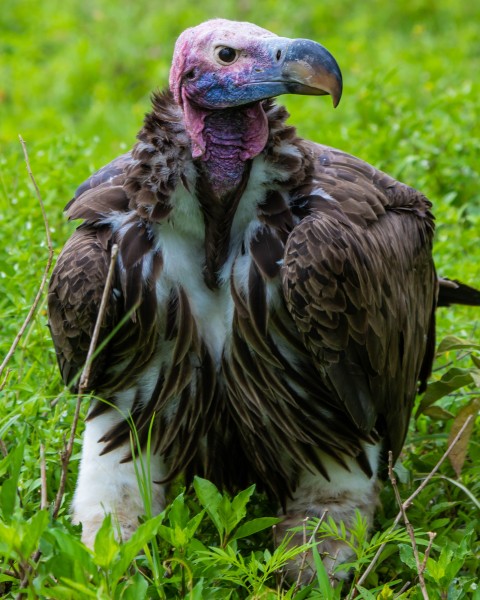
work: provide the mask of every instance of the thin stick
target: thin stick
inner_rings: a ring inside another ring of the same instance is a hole
[[[306,549],[303,553],[302,560],[300,565],[296,582],[294,592],[295,595],[300,587],[301,583],[301,578],[306,565],[306,560],[308,551]],[[306,526],[309,519],[308,517],[303,519],[303,545],[306,545],[307,541],[307,535]]]
[[[411,505],[413,501],[423,490],[433,477],[458,442],[474,415],[470,415],[465,422],[443,455],[432,470],[417,489],[403,504],[404,510],[407,510]],[[355,586],[360,586],[364,583],[376,564],[387,543],[387,541],[380,546],[368,567]],[[402,516],[401,510],[397,515],[389,531],[392,532],[401,520]],[[358,593],[357,589],[354,589],[351,593],[349,597],[351,599],[355,598]]]
[[[411,583],[410,581],[407,581],[399,591],[394,597],[394,600],[397,598],[398,598],[410,587]]]
[[[0,393],[5,388],[11,369],[7,369],[3,380],[0,384]]]
[[[35,189],[36,195],[40,205],[46,232],[48,251],[48,257],[47,261],[39,288],[25,320],[18,332],[5,358],[0,366],[0,379],[4,370],[14,353],[23,335],[34,315],[40,302],[46,284],[53,260],[54,253],[50,235],[48,221],[41,194],[32,171],[30,164],[25,142],[21,136],[19,136],[20,142],[22,146],[28,173]]]
[[[428,558],[433,545],[433,542],[436,536],[436,532],[428,532],[429,538],[429,542],[424,554],[424,559],[422,563],[422,572],[424,572],[425,571]]]
[[[112,284],[114,273],[114,268],[118,252],[118,244],[113,244],[111,251],[111,255],[108,273],[95,326],[88,352],[84,368],[80,379],[79,388],[79,393],[83,393],[88,386],[89,379],[92,365],[92,359],[97,346],[98,340],[109,298],[110,289]]]
[[[8,455],[8,450],[5,443],[4,443],[3,439],[0,438],[0,451],[4,458],[5,457]]]
[[[393,468],[393,455],[391,451],[388,452],[388,473],[394,492],[396,500],[401,512],[405,526],[411,541],[414,556],[417,567],[419,583],[424,600],[429,600],[428,592],[427,591],[424,577],[425,563],[424,560],[421,564],[416,541],[414,529],[407,516],[405,507],[402,502]]]
[[[46,470],[45,453],[45,449],[43,444],[40,444],[40,462],[41,484],[41,498],[40,509],[42,510],[48,508],[47,480]]]
[[[112,246],[109,268],[100,306],[98,313],[85,364],[80,379],[76,407],[68,441],[61,455],[62,468],[60,482],[55,501],[53,512],[53,518],[57,518],[63,497],[66,483],[69,463],[72,454],[82,401],[82,398],[87,388],[91,370],[92,360],[97,344],[100,331],[103,322],[111,287],[116,259],[118,251],[118,244]]]

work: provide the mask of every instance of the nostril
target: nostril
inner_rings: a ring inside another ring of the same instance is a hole
[[[277,52],[276,57],[277,61],[279,61],[280,60],[282,55],[282,51],[279,49]]]

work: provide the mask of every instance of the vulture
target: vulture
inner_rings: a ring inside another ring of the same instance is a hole
[[[60,254],[49,285],[49,324],[63,381],[75,391],[87,356],[110,266],[112,247],[118,248],[98,345],[86,391],[93,398],[87,414],[79,476],[72,507],[74,520],[83,524],[83,540],[90,546],[106,513],[115,515],[123,539],[129,538],[145,511],[132,458],[131,427],[137,431],[139,451],[149,461],[153,511],[163,511],[169,482],[182,473],[187,483],[198,474],[231,493],[254,483],[278,504],[284,531],[326,511],[336,521],[350,525],[357,509],[370,524],[378,501],[378,482],[390,451],[395,461],[402,449],[416,392],[424,390],[435,353],[435,308],[450,303],[480,304],[480,294],[468,286],[437,277],[432,256],[434,224],[430,203],[424,195],[347,153],[300,138],[287,120],[289,113],[272,99],[283,94],[330,95],[336,107],[342,94],[342,75],[334,58],[322,45],[307,39],[286,39],[250,23],[214,19],[182,32],[176,43],[167,91],[155,93],[133,149],[103,167],[80,186],[65,210],[68,218],[82,220]],[[320,544],[326,566],[349,559],[349,548],[340,541],[326,539]]]

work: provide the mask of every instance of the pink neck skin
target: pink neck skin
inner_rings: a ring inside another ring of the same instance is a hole
[[[245,163],[262,152],[268,140],[268,121],[261,103],[229,109],[211,111],[192,104],[184,96],[183,103],[185,125],[192,142],[192,155],[194,159],[201,159],[207,168],[207,174],[214,193],[219,197],[234,189],[240,182],[244,171]]]

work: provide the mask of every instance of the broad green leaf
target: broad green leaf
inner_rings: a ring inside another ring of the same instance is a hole
[[[12,277],[15,276],[15,271],[12,264],[7,260],[4,260],[2,257],[0,260],[0,274],[4,274],[8,276],[8,277]]]
[[[115,539],[114,531],[112,525],[112,517],[109,513],[105,518],[101,526],[96,535],[94,545],[94,559],[96,564],[101,567],[106,568],[110,567],[113,560],[117,555],[119,551],[119,544]]]
[[[399,544],[399,554],[400,558],[404,564],[408,566],[411,569],[416,571],[417,567],[413,553],[412,546],[405,544]]]
[[[472,384],[474,382],[470,369],[462,369],[457,367],[453,367],[446,372],[439,381],[435,381],[429,385],[422,399],[416,414],[417,418],[429,406],[441,398],[465,386]]]
[[[196,538],[192,538],[188,546],[188,549],[190,552],[198,554],[198,553],[207,551],[207,547],[203,542]]]
[[[455,578],[460,570],[464,564],[464,559],[454,558],[449,560],[445,567],[445,574],[446,578],[449,583]]]
[[[439,344],[437,349],[437,353],[439,354],[453,350],[469,350],[480,349],[480,344],[475,343],[469,340],[462,339],[452,335],[453,336],[445,336]]]
[[[120,545],[119,552],[119,559],[112,569],[112,576],[115,581],[118,581],[141,550],[157,533],[159,526],[165,517],[163,513],[141,524],[133,534],[129,540]]]
[[[158,528],[157,532],[160,537],[166,541],[172,546],[176,546],[175,541],[174,529],[164,525],[160,525]]]
[[[61,529],[55,528],[51,528],[44,533],[42,542],[50,545],[51,552],[45,553],[50,556],[46,563],[47,570],[56,580],[65,579],[73,580],[83,585],[96,584],[99,578],[99,571],[93,560],[92,551],[86,548],[84,544],[78,539],[69,533]],[[49,597],[48,593],[45,597]]]
[[[435,531],[441,530],[443,528],[447,526],[451,523],[451,519],[449,518],[441,518],[439,519],[433,520],[430,524],[430,528]]]
[[[173,530],[173,538],[174,542],[173,545],[178,548],[178,547],[182,548],[186,545],[188,541],[188,537],[184,528],[183,528],[176,525],[172,528]]]
[[[0,489],[0,506],[1,514],[4,519],[7,523],[11,522],[17,499],[17,480],[11,478],[7,478],[3,483]]]
[[[246,507],[255,489],[255,485],[253,485],[248,488],[242,491],[236,495],[233,499],[231,503],[231,507],[234,514],[238,519],[236,524],[245,517],[246,513]]]
[[[91,589],[86,585],[84,585],[70,579],[65,578],[60,580],[67,585],[72,590],[80,593],[74,595],[73,598],[81,599],[82,597],[87,598],[94,598],[98,600],[98,596],[96,592]]]
[[[134,576],[130,578],[123,588],[119,596],[119,600],[143,600],[146,596],[149,584],[139,571]]]
[[[440,563],[440,562],[435,560],[431,557],[428,557],[426,565],[426,575],[430,579],[437,582],[441,582],[445,575],[445,565]]]
[[[47,510],[41,510],[22,526],[23,531],[22,540],[20,551],[23,557],[29,557],[38,547],[40,540],[40,538],[48,525],[49,521],[49,514]]]
[[[189,600],[202,600],[205,598],[204,593],[204,588],[203,586],[204,580],[202,577],[196,584],[192,590],[191,591],[189,598]]]
[[[40,542],[40,538],[48,525],[49,517],[47,510],[40,511],[27,521],[13,521],[9,524],[0,522],[0,554],[6,557],[13,553],[18,556],[21,560],[26,560],[37,549]]]
[[[439,406],[433,405],[427,407],[423,410],[423,414],[428,416],[435,420],[449,421],[454,418],[454,414]]]
[[[199,500],[214,524],[220,536],[222,538],[225,531],[225,524],[218,510],[219,507],[222,501],[222,496],[214,484],[197,476],[194,479],[194,489]]]
[[[204,516],[205,511],[202,511],[196,515],[182,527],[181,527],[174,523],[172,527],[161,525],[158,526],[158,535],[159,535],[172,546],[178,548],[182,548],[190,543]]]
[[[187,524],[185,528],[189,540],[193,537],[197,530],[205,514],[205,511],[201,511],[201,512],[194,516]]]
[[[273,517],[264,517],[262,518],[257,518],[247,522],[238,527],[235,533],[230,540],[242,539],[241,538],[247,537],[263,530],[267,529],[280,522],[281,519]]]
[[[168,514],[169,522],[172,527],[176,526],[183,529],[187,524],[189,520],[190,512],[188,508],[185,503],[184,493],[180,493],[174,500],[171,504]]]
[[[234,524],[236,516],[233,512],[231,502],[227,494],[224,493],[221,497],[220,502],[216,508],[217,515],[224,529],[224,533],[228,536],[228,535],[234,527],[233,522]],[[223,537],[221,533],[221,538]]]
[[[295,593],[295,595],[292,595],[295,588],[295,586],[289,590],[288,594],[284,597],[287,599],[294,598],[294,600],[304,600],[309,599],[313,600],[315,599],[322,600],[319,594],[312,595],[312,585],[309,585],[302,588]]]
[[[57,583],[54,586],[40,585],[38,590],[35,590],[42,594],[41,598],[53,598],[56,600],[83,600],[86,598],[97,598],[96,594],[86,586],[83,585],[77,586],[81,589],[77,590],[72,589],[69,585],[70,582],[74,582],[76,580],[65,578],[60,581],[65,582],[65,586]]]
[[[362,600],[378,600],[378,597],[372,592],[364,587],[358,585],[356,586],[357,590],[361,593],[356,597]]]
[[[471,375],[473,380],[474,385],[479,388],[480,388],[480,370],[476,370],[476,369],[471,371]]]
[[[469,530],[463,536],[461,541],[459,545],[455,549],[455,556],[458,557],[466,558],[470,551],[471,546],[473,540],[474,544],[478,537],[478,530],[474,521],[469,524]]]

